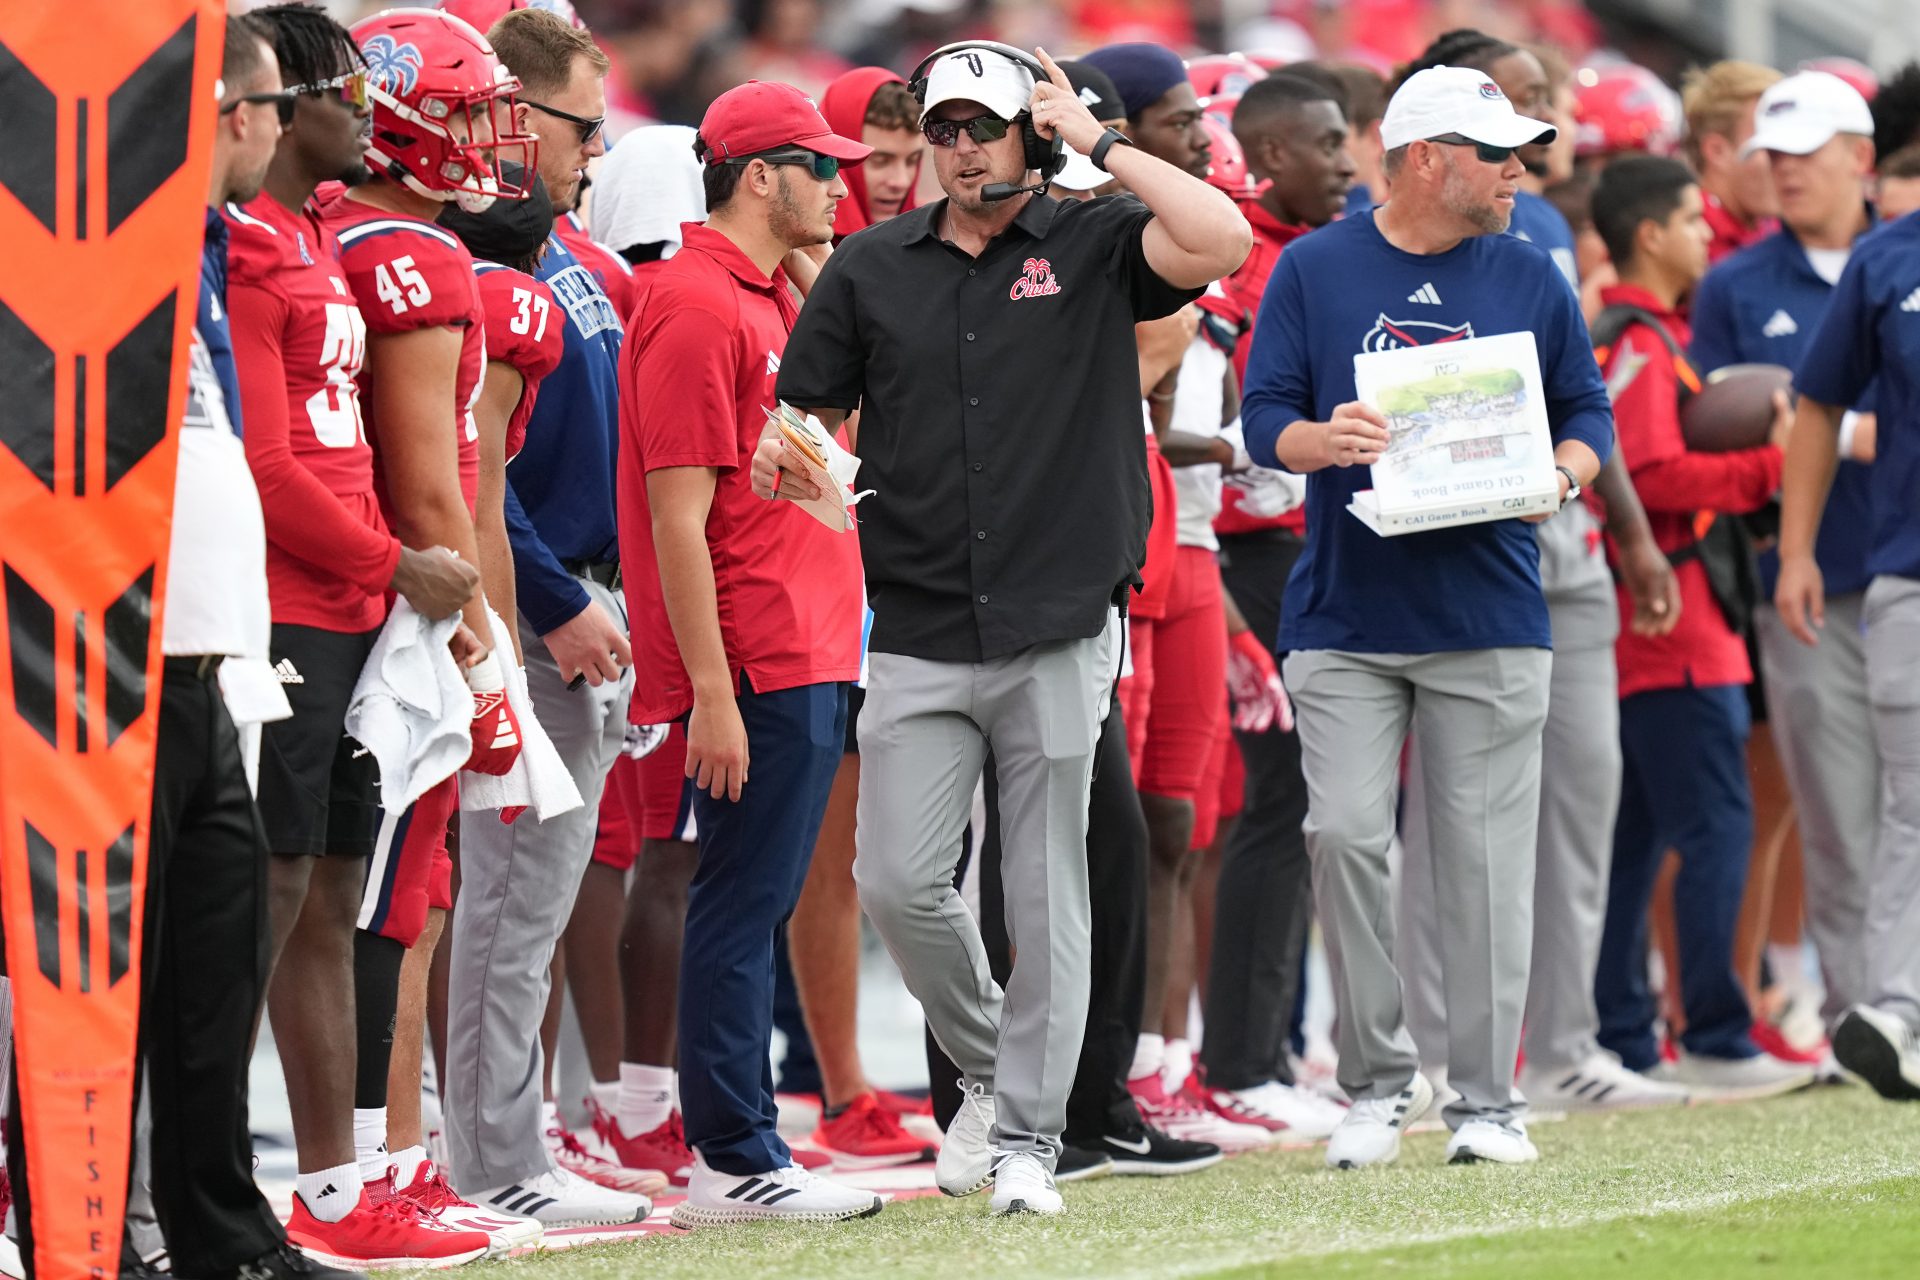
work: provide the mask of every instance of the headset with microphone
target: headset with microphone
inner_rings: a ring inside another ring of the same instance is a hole
[[[1018,115],[1027,169],[1040,173],[1040,182],[1029,187],[995,182],[982,187],[980,197],[984,202],[999,202],[1024,194],[1044,194],[1066,163],[1065,143],[1057,134],[1050,140],[1040,136],[1028,110]],[[1050,83],[1050,77],[1045,67],[1033,56],[1011,45],[989,40],[968,40],[945,45],[924,58],[909,77],[909,91],[924,110],[931,68],[944,57],[973,50],[991,52],[1028,69],[1037,83]]]

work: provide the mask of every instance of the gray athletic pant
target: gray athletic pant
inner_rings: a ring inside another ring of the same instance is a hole
[[[1449,1031],[1449,1084],[1461,1095],[1446,1111],[1454,1128],[1470,1119],[1509,1120],[1525,1108],[1512,1086],[1530,963],[1542,731],[1546,716],[1551,655],[1547,649],[1504,648],[1427,654],[1369,654],[1321,650],[1294,652],[1282,671],[1296,709],[1309,802],[1306,830],[1317,907],[1327,944],[1337,1015],[1338,1081],[1355,1100],[1390,1097],[1405,1087],[1420,1064],[1404,1020],[1401,978],[1396,966],[1388,849],[1394,838],[1401,752],[1410,729],[1420,736],[1427,797]]]
[[[1086,840],[1090,783],[1096,749],[1116,673],[1116,627],[1097,637],[1045,644],[983,663],[936,662],[875,651],[859,725],[861,775],[854,874],[861,903],[924,1011],[935,1040],[971,1084],[983,1085],[997,1100],[996,1150],[1034,1152],[1051,1168],[1058,1154],[1089,1007],[1091,932]],[[1001,878],[1014,963],[1004,993],[992,979],[979,926],[952,883],[988,747],[995,758],[1001,831]]]
[[[1864,601],[1865,644],[1873,727],[1883,766],[1883,791],[1877,856],[1869,878],[1872,891],[1865,919],[1866,999],[1877,1007],[1898,1015],[1920,1032],[1920,580],[1883,574],[1871,582]]]
[[[542,639],[521,618],[520,630],[529,694],[540,724],[559,753],[583,798],[582,807],[540,823],[527,813],[508,826],[494,810],[461,814],[460,889],[452,921],[447,1069],[443,1098],[452,1180],[471,1195],[542,1174],[552,1167],[541,1129],[543,1057],[538,1034],[549,996],[549,965],[590,860],[605,778],[623,742],[633,678],[630,669],[616,682],[571,690]],[[597,581],[580,578],[589,595],[624,631],[627,616],[619,597]]]
[[[1808,647],[1793,637],[1770,603],[1757,607],[1755,621],[1772,731],[1794,802],[1803,848],[1807,931],[1819,955],[1826,993],[1822,1013],[1830,1026],[1848,1007],[1867,998],[1864,929],[1879,828],[1881,760],[1870,726],[1872,722],[1863,622],[1864,593],[1831,596],[1826,600],[1826,624],[1817,647]]]
[[[1575,504],[1538,528],[1542,575],[1554,641],[1547,720],[1543,734],[1532,953],[1523,1038],[1528,1066],[1549,1071],[1576,1066],[1598,1051],[1594,979],[1605,914],[1614,827],[1623,783],[1615,644],[1619,631],[1619,604],[1605,557],[1587,538],[1599,526],[1583,505]],[[1425,1068],[1447,1068],[1447,1019],[1425,791],[1416,733],[1403,798],[1401,833],[1403,852],[1399,905],[1399,961],[1406,988],[1407,1020]]]

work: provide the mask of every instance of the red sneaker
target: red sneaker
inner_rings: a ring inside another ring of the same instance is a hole
[[[557,1166],[598,1185],[612,1190],[651,1197],[665,1189],[669,1183],[667,1174],[655,1168],[632,1168],[589,1151],[577,1137],[562,1124],[556,1124],[545,1132],[546,1145]]]
[[[834,1156],[824,1151],[788,1144],[793,1163],[810,1173],[818,1173],[832,1168],[836,1162]]]
[[[911,1116],[930,1116],[934,1115],[931,1095],[909,1095],[882,1089],[876,1089],[871,1092],[881,1108],[903,1118]]]
[[[647,1133],[629,1137],[623,1133],[616,1118],[589,1098],[593,1129],[600,1142],[613,1153],[616,1164],[631,1169],[663,1171],[672,1186],[686,1187],[691,1176],[694,1156],[686,1142],[680,1114],[676,1109],[658,1128]]]
[[[1800,1048],[1787,1038],[1780,1027],[1765,1019],[1756,1019],[1750,1035],[1762,1052],[1783,1060],[1797,1064],[1818,1066],[1824,1059],[1830,1047],[1824,1036],[1816,1045]]]
[[[880,1168],[933,1160],[937,1149],[907,1132],[896,1114],[882,1106],[873,1091],[859,1096],[831,1120],[823,1117],[809,1140],[813,1146],[829,1154],[839,1169],[854,1170]]]
[[[415,1203],[396,1195],[390,1170],[383,1182],[368,1185],[374,1192],[364,1192],[356,1206],[339,1222],[327,1223],[314,1218],[296,1192],[287,1229],[288,1242],[322,1265],[357,1271],[375,1267],[440,1268],[455,1266],[487,1255],[492,1239],[482,1231],[457,1230],[423,1214]]]
[[[422,1163],[409,1186],[393,1190],[394,1195],[415,1205],[423,1216],[455,1230],[482,1232],[491,1238],[490,1256],[501,1256],[515,1249],[537,1244],[544,1232],[540,1221],[500,1211],[483,1209],[459,1196],[431,1160]]]

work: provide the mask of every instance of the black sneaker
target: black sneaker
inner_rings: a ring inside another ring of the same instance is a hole
[[[1057,1161],[1054,1178],[1057,1184],[1106,1177],[1115,1171],[1113,1159],[1105,1153],[1064,1144]]]
[[[328,1266],[309,1257],[285,1242],[259,1257],[217,1277],[216,1280],[369,1280],[365,1273]]]
[[[1220,1148],[1214,1144],[1177,1139],[1143,1123],[1120,1134],[1109,1134],[1102,1139],[1100,1149],[1113,1160],[1113,1173],[1120,1176],[1167,1176],[1191,1173],[1220,1163],[1224,1157]]]

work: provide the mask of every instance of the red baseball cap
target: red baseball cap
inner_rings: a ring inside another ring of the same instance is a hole
[[[873,148],[834,133],[820,113],[815,103],[798,89],[786,83],[751,80],[722,94],[708,106],[698,131],[702,160],[711,165],[787,146],[797,146],[838,159],[845,165],[857,165],[870,156]]]

